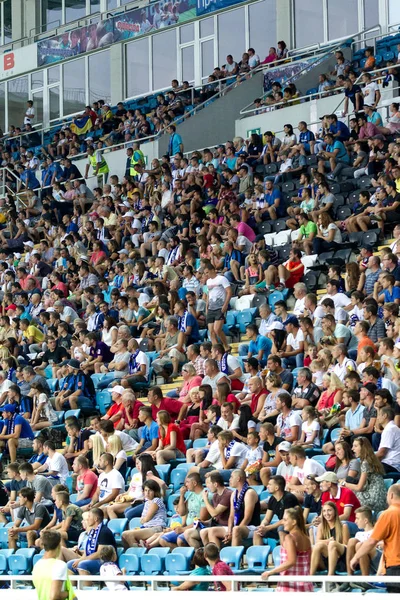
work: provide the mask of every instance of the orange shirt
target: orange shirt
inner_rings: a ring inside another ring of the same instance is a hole
[[[359,342],[357,348],[357,353],[359,353],[362,348],[366,346],[370,346],[376,350],[376,347],[373,341],[367,336],[364,336]]]
[[[392,505],[381,514],[372,532],[371,537],[375,540],[384,542],[384,558],[386,567],[400,566],[400,546],[399,542],[400,538],[400,505]]]

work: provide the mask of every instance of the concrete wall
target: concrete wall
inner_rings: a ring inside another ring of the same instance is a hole
[[[282,131],[285,124],[291,123],[295,128],[300,120],[309,123],[319,121],[319,117],[325,114],[332,113],[345,95],[341,94],[315,100],[284,108],[284,109],[247,117],[236,121],[235,132],[236,135],[246,138],[248,131],[255,129],[260,128],[262,133],[269,130],[276,132]]]
[[[235,120],[243,107],[261,94],[263,74],[260,72],[231,91],[191,117],[177,127],[177,132],[182,136],[185,152],[190,152],[194,150],[217,145],[233,138],[235,134]],[[163,136],[159,142],[159,148],[162,156],[168,149],[168,136]]]
[[[122,149],[117,151],[104,153],[104,158],[107,162],[109,167],[110,175],[118,175],[121,179],[125,172],[126,162],[126,149]],[[153,159],[161,156],[159,148],[159,141],[154,141],[143,144],[141,147],[146,159],[146,165],[150,166]],[[74,161],[74,162],[84,177],[87,162],[89,161],[85,158]],[[92,173],[91,167],[89,170],[89,178],[87,181],[87,185],[92,189],[97,186],[97,177],[91,177]],[[165,135],[166,139],[168,140],[169,135]]]

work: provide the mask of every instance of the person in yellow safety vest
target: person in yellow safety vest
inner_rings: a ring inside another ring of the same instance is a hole
[[[99,149],[96,150],[93,146],[88,146],[87,150],[88,156],[88,162],[86,166],[85,179],[87,179],[89,171],[91,165],[93,169],[93,175],[97,176],[104,175],[104,182],[108,180],[109,169],[108,165]]]
[[[139,163],[144,167],[145,165],[145,160],[143,152],[140,149],[140,145],[138,142],[134,142],[132,147],[133,151],[132,158],[131,156],[130,171],[130,176],[133,177],[137,177],[139,173],[135,170],[135,165]]]

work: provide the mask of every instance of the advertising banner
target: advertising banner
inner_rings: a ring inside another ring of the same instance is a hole
[[[34,51],[32,53],[32,46],[25,46],[27,47],[18,48],[12,51],[3,54],[0,59],[0,80],[12,77],[33,70],[37,68],[37,57]]]
[[[312,57],[303,61],[299,60],[293,63],[284,63],[281,65],[267,70],[264,75],[264,80],[263,84],[264,92],[268,92],[272,88],[272,84],[276,81],[280,82],[282,86],[289,81],[294,81],[299,77],[309,72],[313,68],[317,66],[326,59],[326,54],[321,57]]]
[[[144,8],[130,11],[92,25],[79,28],[55,37],[37,43],[37,58],[38,66],[51,64],[98,49],[106,47],[115,42],[132,39],[149,33],[168,28],[196,17],[197,0],[184,0],[180,2],[156,2]]]
[[[197,0],[197,9],[196,11],[198,16],[211,13],[239,4],[245,0]]]

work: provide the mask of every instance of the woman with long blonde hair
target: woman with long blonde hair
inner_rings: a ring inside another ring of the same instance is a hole
[[[328,575],[334,575],[339,559],[341,564],[338,568],[340,570],[346,570],[346,563],[345,558],[346,548],[349,538],[349,530],[347,524],[340,521],[337,507],[334,502],[329,501],[322,506],[321,517],[321,522],[317,530],[316,542],[312,552],[310,574],[315,575],[318,570],[325,570],[328,566]]]
[[[114,469],[118,470],[125,478],[127,463],[127,457],[126,453],[123,449],[122,444],[120,437],[114,434],[109,437],[107,441],[106,448],[106,452],[109,452],[114,458]]]

